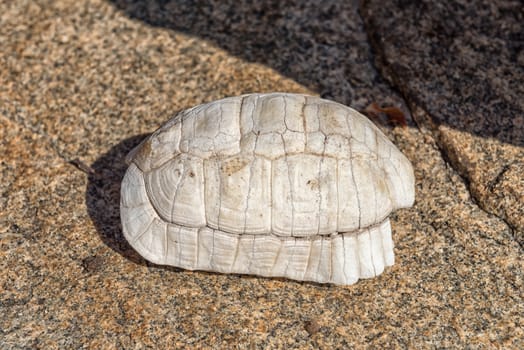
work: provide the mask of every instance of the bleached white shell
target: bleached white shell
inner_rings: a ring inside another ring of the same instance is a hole
[[[315,97],[295,94],[272,93],[247,95],[220,100],[182,111],[128,154],[129,167],[121,185],[121,217],[125,238],[142,256],[154,263],[177,266],[186,269],[285,277],[322,283],[351,284],[359,279],[375,276],[394,263],[393,243],[388,215],[394,209],[411,206],[414,201],[414,178],[412,166],[407,159],[371,121],[351,108]]]

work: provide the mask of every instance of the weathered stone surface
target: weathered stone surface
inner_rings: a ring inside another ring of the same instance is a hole
[[[124,241],[119,222],[119,187],[125,168],[124,157],[131,148],[179,109],[228,96],[257,91],[315,92],[361,109],[372,102],[402,106],[403,100],[376,74],[356,3],[332,1],[318,9],[318,1],[282,6],[266,0],[253,7],[239,1],[227,11],[212,9],[208,23],[218,23],[232,16],[232,23],[251,23],[250,35],[256,35],[248,45],[237,39],[237,52],[213,39],[235,37],[235,28],[216,31],[201,17],[194,17],[207,35],[203,40],[197,32],[162,25],[154,26],[132,17],[112,3],[99,0],[21,1],[0,1],[0,155],[0,348],[180,348],[184,347],[323,348],[371,347],[522,348],[524,316],[522,247],[513,239],[510,228],[503,220],[477,207],[462,177],[442,158],[442,134],[484,139],[481,134],[446,123],[434,123],[450,131],[437,133],[423,121],[437,120],[435,114],[420,102],[411,105],[418,127],[408,118],[408,127],[384,130],[414,164],[417,194],[415,206],[391,216],[397,263],[379,277],[344,288],[289,281],[183,271],[146,264]],[[503,148],[493,134],[497,152],[490,151],[494,160],[513,156],[514,161],[494,171],[493,193],[512,200],[506,187],[515,184],[521,168],[517,140],[508,137]],[[255,47],[268,34],[278,49],[265,51]],[[471,152],[481,153],[485,146],[470,141]],[[375,17],[377,27],[392,16]],[[478,166],[474,168],[479,175],[492,170]],[[509,75],[500,77],[502,85],[514,79]],[[504,208],[522,211],[522,204]],[[249,21],[241,22],[242,15],[251,13]],[[249,60],[248,52],[261,60]]]
[[[203,39],[245,60],[262,64],[270,67],[318,93],[321,97],[335,100],[358,109],[364,109],[370,100],[377,99],[379,103],[394,104],[402,104],[402,100],[396,97],[374,69],[366,33],[363,29],[363,23],[358,14],[358,0],[345,1],[331,0],[323,1],[321,6],[313,1],[292,0],[283,2],[270,0],[253,2],[248,0],[214,0],[203,3],[196,1],[172,1],[110,0],[120,10],[132,18],[140,20],[150,25],[173,30]]]
[[[514,230],[514,236],[523,246],[524,242],[524,151],[524,96],[524,15],[522,1],[492,1],[484,0],[437,3],[430,1],[415,2],[393,1],[386,6],[380,1],[363,1],[362,11],[373,46],[377,54],[377,64],[393,85],[397,87],[412,106],[417,105],[427,111],[428,120],[416,120],[433,131],[444,154],[458,172],[466,178],[471,192],[481,207],[507,221]]]

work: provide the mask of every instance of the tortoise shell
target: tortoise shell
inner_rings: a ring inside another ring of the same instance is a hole
[[[219,100],[182,111],[130,152],[127,158],[129,165],[121,186],[121,217],[125,237],[140,254],[152,262],[185,268],[230,273],[243,273],[340,284],[350,284],[361,278],[376,276],[395,261],[388,216],[392,210],[412,206],[414,199],[414,175],[410,162],[373,123],[355,110],[334,102],[306,95],[271,93],[246,95]]]

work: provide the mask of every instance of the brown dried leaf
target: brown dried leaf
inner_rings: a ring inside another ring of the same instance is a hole
[[[404,113],[400,108],[392,106],[393,107],[381,107],[375,102],[373,102],[365,108],[364,112],[372,117],[377,118],[382,114],[386,115],[388,122],[396,125],[400,125],[403,127],[407,127],[407,122],[406,117]]]

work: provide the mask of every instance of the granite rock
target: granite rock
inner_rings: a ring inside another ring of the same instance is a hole
[[[394,82],[386,60],[399,52],[384,53],[372,35],[381,73],[377,72],[366,32],[377,33],[394,14],[372,12],[373,2],[362,7],[366,28],[356,2],[290,2],[285,5],[272,1],[215,6],[190,20],[155,22],[180,6],[185,11],[204,11],[202,2],[165,1],[25,0],[0,2],[0,172],[0,348],[363,348],[523,348],[524,316],[522,247],[515,239],[518,226],[512,220],[523,210],[518,191],[522,146],[514,130],[485,135],[470,128],[451,123],[447,114],[429,106],[428,91]],[[118,211],[120,182],[125,169],[124,154],[178,110],[227,96],[274,90],[318,94],[363,110],[370,102],[396,106],[406,111],[407,127],[381,125],[386,134],[414,164],[416,180],[415,207],[397,212],[391,217],[397,262],[379,277],[343,287],[246,276],[193,272],[149,264],[131,249],[122,236]],[[456,110],[471,108],[471,115],[497,117],[487,106],[480,109],[453,95]],[[473,190],[475,181],[491,190],[493,210]],[[421,67],[408,65],[403,75],[414,79]],[[150,6],[145,18],[139,16],[132,6]],[[502,85],[511,83],[515,73],[498,77]],[[481,164],[494,164],[493,174]],[[219,24],[232,18],[230,28]],[[450,96],[442,87],[443,102]],[[507,40],[518,44],[518,36]],[[517,114],[512,122],[521,125]]]
[[[403,101],[392,94],[387,84],[377,73],[370,58],[371,54],[363,22],[358,15],[358,1],[354,0],[347,1],[329,0],[323,1],[320,7],[317,2],[299,0],[281,1],[267,0],[263,1],[235,0],[188,1],[176,0],[169,1],[111,0],[117,8],[130,17],[156,27],[166,28],[205,40],[246,61],[259,63],[270,67],[318,93],[321,97],[331,99],[363,109],[371,99],[382,98],[379,102],[389,104],[401,104]]]
[[[524,242],[524,124],[524,66],[522,59],[524,52],[524,8],[521,1],[490,1],[486,0],[441,2],[425,1],[418,2],[394,1],[385,6],[381,1],[370,0],[362,2],[362,12],[371,41],[377,55],[376,62],[381,71],[400,92],[413,109],[416,104],[427,112],[428,119],[416,120],[420,124],[432,130],[445,157],[466,180],[473,197],[482,208],[502,218],[512,227],[514,236],[522,246]]]

